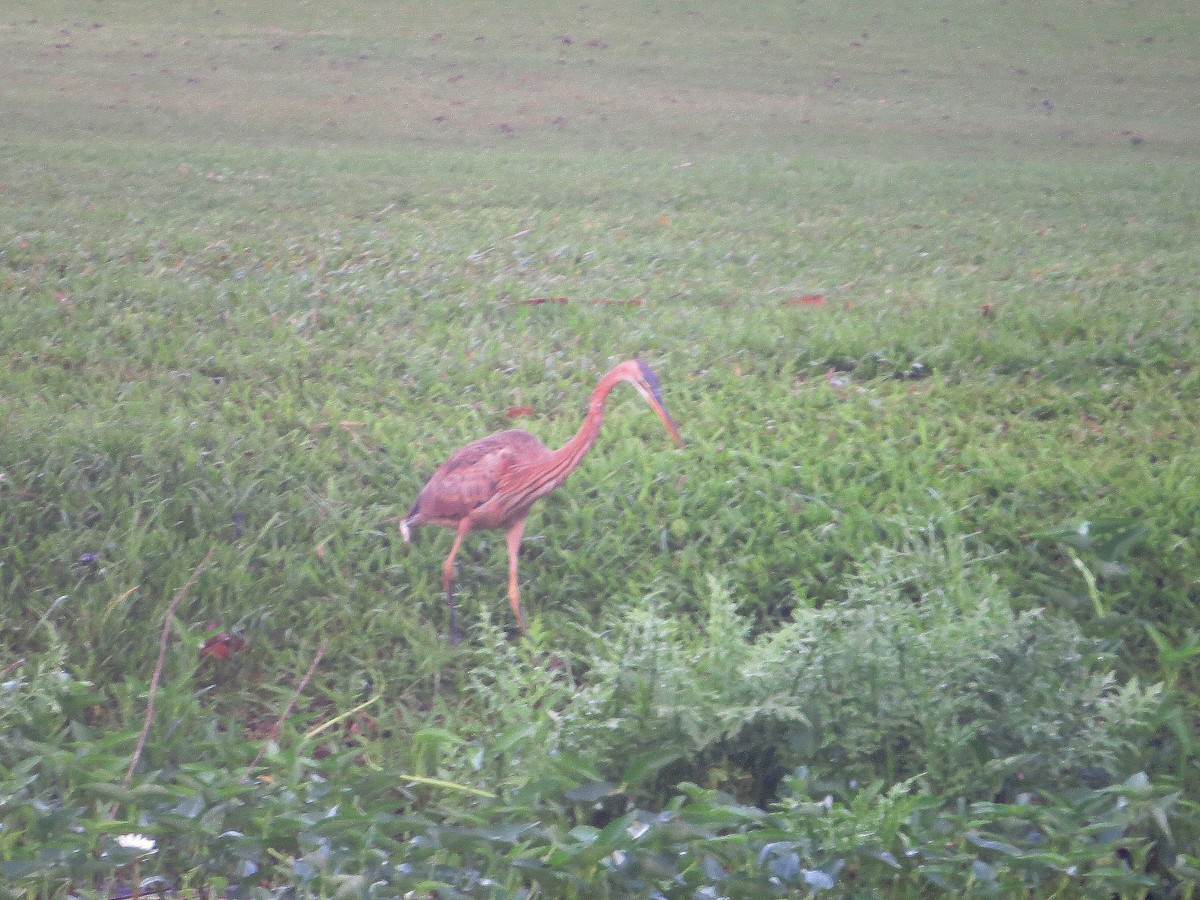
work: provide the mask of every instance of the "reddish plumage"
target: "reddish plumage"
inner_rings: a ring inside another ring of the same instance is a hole
[[[458,634],[452,582],[454,561],[465,535],[473,530],[506,528],[509,563],[509,599],[521,631],[526,630],[517,580],[517,560],[526,517],[533,503],[562,484],[590,449],[596,439],[604,413],[604,403],[611,390],[620,382],[629,381],[655,410],[678,445],[684,446],[676,426],[666,411],[654,373],[640,360],[630,360],[615,367],[600,380],[590,398],[587,415],[577,434],[562,447],[551,452],[538,438],[522,430],[503,431],[470,443],[454,453],[434,473],[399,526],[405,541],[410,541],[412,526],[430,524],[453,528],[457,534],[443,568],[443,585],[448,602],[450,641],[457,644]]]

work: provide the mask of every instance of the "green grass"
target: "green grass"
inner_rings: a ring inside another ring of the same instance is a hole
[[[266,765],[293,801],[315,771],[366,807],[423,809],[435,825],[509,816],[466,793],[414,787],[389,800],[400,772],[501,792],[619,778],[623,749],[599,750],[560,784],[545,753],[567,743],[579,692],[629,686],[607,649],[658,615],[665,633],[702,634],[715,579],[762,642],[810,616],[837,616],[882,553],[931,554],[914,532],[978,559],[1011,615],[1039,615],[1096,643],[1067,683],[1167,684],[1159,708],[1114,737],[1106,772],[1115,784],[1139,773],[1195,797],[1196,765],[1197,438],[1200,191],[1195,178],[1200,132],[1200,18],[1187,5],[911,3],[896,9],[818,1],[717,7],[458,4],[388,13],[372,8],[46,3],[0,14],[0,475],[0,663],[36,696],[58,696],[34,672],[62,671],[94,687],[12,721],[44,750],[4,743],[0,867],[73,840],[49,813],[26,840],[11,837],[30,804],[85,809],[91,851],[110,811],[85,785],[119,784],[141,726],[166,603],[212,546],[216,556],[181,605],[154,729],[138,779],[150,788],[245,768],[323,638],[329,649]],[[576,430],[591,386],[614,362],[637,354],[654,366],[688,446],[677,451],[632,391],[618,390],[593,455],[530,519],[520,569],[532,647],[509,635],[503,544],[496,533],[471,536],[457,566],[467,641],[449,649],[439,572],[451,535],[428,528],[406,549],[393,525],[440,461],[470,438],[522,426],[556,447]],[[737,741],[792,731],[754,724],[691,748],[631,790],[629,802],[660,810],[691,780],[763,805],[761,767]],[[882,717],[882,757],[861,741],[855,778],[908,779],[932,749]],[[1140,865],[1179,886],[1197,849],[1194,807],[1171,807],[1175,830]],[[305,730],[374,697],[371,727],[333,741],[337,768],[311,757]],[[118,817],[177,844],[161,860],[174,876],[199,838],[127,797]],[[67,857],[21,876],[50,895],[92,878]],[[963,591],[950,564],[905,582],[913,603]],[[195,656],[209,630],[244,629],[247,647],[226,660]],[[282,886],[306,851],[281,839],[267,881]],[[494,751],[496,722],[508,723],[498,758],[531,781],[462,760]],[[636,737],[667,728],[631,704],[615,721]],[[285,814],[282,796],[255,796],[253,781],[237,802]],[[41,759],[40,787],[21,794],[19,761]],[[98,762],[78,770],[44,748],[56,742]],[[808,764],[835,780],[840,770],[815,743]],[[510,656],[511,694],[487,673]],[[932,782],[920,786],[921,803],[954,801]],[[920,883],[877,876],[901,897]],[[788,301],[819,292],[822,307]]]

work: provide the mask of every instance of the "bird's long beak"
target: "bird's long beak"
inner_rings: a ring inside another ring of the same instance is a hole
[[[666,410],[661,397],[658,392],[649,390],[636,380],[634,384],[638,391],[651,406],[661,419],[675,443],[680,447],[685,447],[684,442],[672,418]]]
[[[669,432],[672,438],[679,447],[684,447],[684,442],[674,422],[662,404],[660,402],[652,404],[656,412],[661,418]]]

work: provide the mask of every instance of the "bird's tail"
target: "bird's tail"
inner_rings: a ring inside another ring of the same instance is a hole
[[[400,521],[399,529],[405,543],[410,543],[412,535],[411,526],[419,511],[420,502],[419,497],[409,510],[404,519]]]

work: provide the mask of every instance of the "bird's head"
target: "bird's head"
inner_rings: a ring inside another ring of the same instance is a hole
[[[678,446],[683,447],[684,443],[672,418],[666,411],[658,381],[654,373],[647,364],[635,358],[621,365],[621,378],[630,382],[662,420],[672,438]]]

